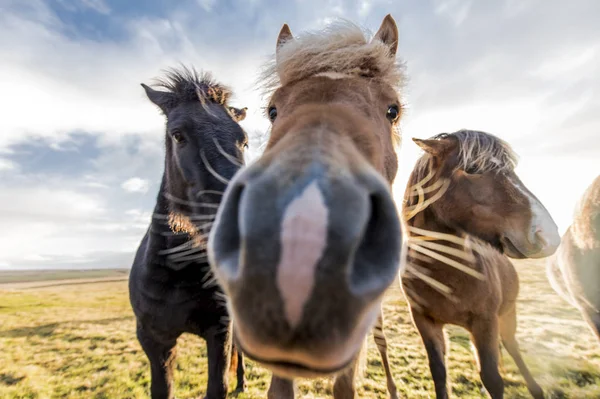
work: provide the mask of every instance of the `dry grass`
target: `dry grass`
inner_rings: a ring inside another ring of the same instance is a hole
[[[46,286],[24,289],[0,289],[0,398],[146,398],[149,390],[149,369],[147,361],[134,336],[134,321],[128,301],[126,281]],[[518,261],[522,284],[518,335],[526,360],[540,383],[552,398],[600,398],[600,347],[577,313],[554,294],[545,278],[543,261]],[[396,287],[389,293],[386,303],[387,332],[393,371],[401,392],[406,398],[433,398],[433,388],[424,351],[417,333],[411,323],[400,291]],[[454,397],[475,398],[485,397],[470,347],[468,336],[462,329],[448,328],[450,343],[448,366]],[[206,387],[206,355],[204,343],[196,337],[184,336],[179,341],[179,354],[175,376],[177,398],[201,397]],[[361,398],[385,398],[384,376],[374,344],[370,340],[367,372],[359,392]],[[247,374],[249,390],[239,398],[264,398],[270,374],[258,366],[248,361]],[[511,359],[504,352],[504,374],[507,398],[529,398],[522,379]],[[331,381],[324,379],[316,381],[299,381],[299,391],[304,398],[325,397],[331,395]]]

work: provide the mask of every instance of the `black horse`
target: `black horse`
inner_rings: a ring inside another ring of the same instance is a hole
[[[208,356],[208,384],[206,398],[215,399],[227,396],[227,377],[231,357],[237,365],[237,390],[242,391],[245,386],[243,356],[232,347],[229,320],[221,291],[212,278],[206,254],[206,238],[228,181],[244,165],[243,153],[247,145],[247,136],[238,123],[245,116],[245,109],[239,110],[228,105],[230,91],[224,86],[212,80],[210,76],[183,67],[179,70],[170,70],[157,85],[167,91],[159,91],[142,84],[149,99],[161,109],[167,120],[165,141],[166,151],[164,172],[151,223],[136,253],[129,280],[130,299],[137,321],[137,337],[151,364],[151,394],[153,399],[172,397],[172,370],[177,339],[183,333],[194,333],[206,340]]]

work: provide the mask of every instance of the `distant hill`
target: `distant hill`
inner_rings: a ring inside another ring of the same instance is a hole
[[[22,283],[59,280],[86,279],[105,278],[113,278],[126,277],[129,273],[129,269],[93,269],[91,270],[8,270],[0,271],[0,284],[15,283]]]

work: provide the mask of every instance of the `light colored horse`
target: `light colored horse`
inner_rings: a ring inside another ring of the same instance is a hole
[[[598,176],[582,196],[575,213],[574,221],[562,238],[561,243],[554,257],[549,261],[547,270],[549,279],[556,292],[580,311],[595,335],[600,339],[600,176]]]

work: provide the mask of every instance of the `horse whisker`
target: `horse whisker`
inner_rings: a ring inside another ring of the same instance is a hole
[[[464,250],[462,250],[445,245],[427,241],[423,240],[415,240],[419,246],[427,248],[455,256],[469,262],[473,262],[476,260],[473,254]]]
[[[215,190],[203,190],[197,193],[196,192],[196,197],[207,194],[220,195],[224,195],[224,192]]]
[[[450,184],[450,180],[444,179],[442,187],[430,198],[421,202],[420,202],[413,206],[405,208],[404,212],[405,216],[405,220],[409,220],[425,209],[444,195]]]
[[[412,270],[416,270],[421,273],[430,276],[431,274],[431,270],[426,268],[427,267],[422,267],[414,263],[411,263],[410,266]]]
[[[188,241],[184,243],[175,247],[159,251],[158,254],[161,255],[165,255],[174,253],[185,250],[192,246],[193,246],[194,243],[192,241]]]
[[[418,198],[417,201],[417,207],[418,207],[420,203],[421,205],[425,203],[425,193],[422,187],[423,186],[418,186],[417,189]],[[407,220],[409,220],[408,218]]]
[[[213,296],[224,301],[226,301],[228,298],[226,294],[220,292],[216,292]]]
[[[218,285],[217,280],[217,279],[213,277],[213,278],[210,279],[206,281],[207,282],[203,284],[203,288],[210,288]]]
[[[409,232],[417,234],[424,237],[419,237],[411,236],[409,240],[414,240],[437,239],[446,241],[453,242],[460,245],[466,246],[467,240],[461,237],[455,235],[433,231],[419,228],[412,226],[408,227]]]
[[[407,266],[407,271],[415,276],[425,283],[433,288],[447,297],[452,297],[452,289],[444,284],[422,273],[410,265]]]
[[[197,228],[199,231],[203,231],[211,228],[214,223],[214,221],[210,221],[212,222],[208,222],[201,225],[197,226]],[[207,236],[208,234],[209,233],[205,232],[204,236]]]
[[[218,141],[215,137],[213,137],[213,141],[214,141],[217,148],[222,155],[233,164],[239,167],[243,167],[245,165],[238,160],[233,156],[227,153],[221,146]]]
[[[198,255],[194,255],[181,257],[177,259],[177,262],[190,261],[199,261],[203,262],[207,260],[207,255],[205,254],[200,254]]]
[[[485,276],[481,273],[473,269],[454,260],[428,249],[422,247],[409,241],[409,248],[417,251],[423,254],[431,257],[435,259],[459,270],[471,276],[481,280],[485,280]]]
[[[164,196],[168,199],[182,205],[191,206],[203,207],[212,208],[218,209],[219,205],[219,204],[201,202],[197,202],[185,200],[176,197],[169,193],[164,193]]]
[[[175,260],[194,254],[198,254],[200,252],[204,252],[206,248],[202,247],[193,247],[193,248],[186,251],[178,252],[169,256],[170,259]]]
[[[189,220],[193,221],[210,220],[214,220],[216,217],[216,212],[212,214],[198,215],[194,215],[186,216]],[[154,213],[153,218],[158,220],[165,221],[164,224],[168,224],[171,222],[169,222],[172,217],[172,215],[165,215]]]
[[[167,237],[182,236],[190,233],[182,231],[173,232],[175,231],[169,231],[167,232],[161,232],[160,234],[163,236]]]
[[[178,271],[181,270],[192,263],[192,261],[187,262],[180,263],[174,262],[168,262],[169,267],[174,270]]]
[[[417,193],[420,191],[424,193],[424,194],[435,191],[440,188],[443,183],[444,179],[438,179],[435,183],[428,187],[424,188],[420,185],[416,186],[412,186],[415,188],[410,190],[412,191],[417,191]],[[416,193],[412,193],[409,195],[414,196],[415,194]]]
[[[409,188],[410,191],[416,190],[416,187],[422,187],[434,177],[435,173],[433,169],[431,169],[428,175],[414,185]]]
[[[433,261],[433,259],[429,257],[422,255],[414,250],[410,249],[409,250],[409,255],[410,257],[425,263],[432,263]]]
[[[485,255],[487,248],[478,241],[469,236],[465,238],[450,234],[434,231],[422,229],[415,227],[408,227],[409,232],[421,235],[417,236],[410,236],[408,241],[420,243],[428,241],[438,241],[438,240],[451,242],[464,247],[465,248],[479,253]]]
[[[411,302],[411,306],[413,306],[417,308],[417,310],[423,310],[423,306],[428,306],[428,302],[419,295],[413,290],[410,288],[404,285],[403,290],[407,299]]]
[[[229,184],[229,180],[225,178],[216,172],[212,167],[208,161],[203,150],[202,150],[200,154],[203,162],[210,173],[218,180],[225,184]]]

